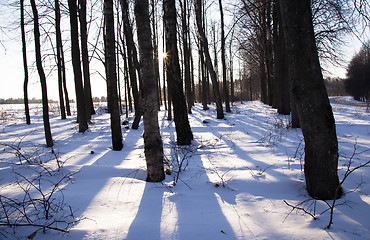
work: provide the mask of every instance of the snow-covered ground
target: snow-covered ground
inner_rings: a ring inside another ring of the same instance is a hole
[[[171,175],[166,175],[166,180],[161,183],[145,183],[146,174],[142,135],[143,125],[137,130],[123,128],[124,146],[122,151],[111,151],[110,125],[109,114],[102,112],[95,115],[87,132],[79,133],[74,116],[62,121],[55,115],[51,114],[51,124],[54,143],[53,151],[44,147],[43,126],[41,115],[41,106],[32,106],[32,124],[28,126],[24,123],[22,106],[0,105],[0,162],[0,193],[2,197],[24,198],[25,192],[36,195],[34,188],[20,190],[26,184],[24,178],[35,179],[42,174],[53,175],[40,178],[46,185],[41,191],[48,192],[55,182],[65,176],[65,183],[58,185],[62,192],[53,193],[54,203],[60,203],[59,212],[70,213],[69,204],[76,218],[82,218],[66,235],[50,230],[37,232],[35,239],[136,239],[140,240],[169,239],[334,239],[370,239],[370,167],[362,167],[351,173],[343,184],[345,195],[335,203],[333,226],[329,229],[325,229],[329,222],[330,212],[327,207],[331,202],[315,201],[310,198],[305,189],[303,166],[304,162],[304,144],[301,131],[288,128],[289,118],[277,114],[275,110],[257,101],[234,105],[231,114],[226,114],[225,120],[216,120],[214,107],[204,112],[198,104],[189,117],[195,140],[190,147],[179,147],[175,145],[175,123],[165,120],[165,111],[158,112],[165,154],[166,168]],[[336,120],[339,145],[339,176],[342,180],[351,159],[351,169],[370,160],[370,117],[364,107],[348,105],[354,100],[344,97],[337,98],[332,105]],[[11,233],[5,236],[24,239],[38,228],[18,227],[15,234],[8,227],[0,227],[0,239],[4,238],[5,231]],[[48,173],[45,169],[56,169],[56,157],[62,166],[61,170]],[[290,206],[296,206],[316,216],[316,220],[308,214]],[[4,210],[0,210],[1,220],[4,220]],[[32,165],[26,163],[24,159],[31,159]],[[182,171],[178,174],[180,164]]]

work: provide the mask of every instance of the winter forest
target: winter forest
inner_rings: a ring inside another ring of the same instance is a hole
[[[370,118],[369,113],[370,91],[370,3],[365,0],[100,0],[0,0],[0,47],[6,52],[10,41],[18,47],[22,86],[17,88],[15,76],[2,70],[1,86],[21,89],[22,97],[0,97],[0,239],[229,239],[370,239]],[[355,53],[344,50],[353,43],[354,38],[359,47]],[[340,77],[336,69],[345,69],[345,77]]]

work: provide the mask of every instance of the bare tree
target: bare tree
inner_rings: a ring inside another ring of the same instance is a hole
[[[70,22],[71,40],[72,62],[74,75],[76,96],[77,102],[77,120],[79,124],[79,132],[85,132],[88,128],[85,98],[84,97],[84,93],[82,80],[81,65],[80,54],[78,29],[77,10],[77,4],[76,0],[68,0],[69,11],[70,15]]]
[[[222,104],[221,97],[218,84],[216,72],[215,72],[209,52],[208,42],[203,28],[202,7],[202,0],[196,0],[195,2],[196,22],[199,34],[200,41],[203,48],[206,63],[208,71],[210,74],[212,82],[212,84],[215,96],[217,116],[218,119],[223,119],[224,117],[223,109]]]
[[[57,63],[58,81],[59,99],[60,105],[61,119],[66,119],[66,114],[64,102],[63,85],[63,79],[62,60],[61,55],[62,47],[61,30],[60,23],[61,19],[60,8],[59,0],[55,0],[55,7],[54,5],[55,11],[55,23],[56,43],[56,53],[57,51],[56,59]]]
[[[175,0],[164,0],[163,4],[164,6],[164,23],[166,30],[166,48],[168,56],[167,57],[167,78],[172,98],[174,110],[174,119],[176,127],[177,139],[177,145],[190,145],[193,139],[193,135],[190,126],[188,118],[187,111],[186,102],[183,90],[183,82],[181,78],[180,66],[179,61],[177,45],[177,30],[176,11]]]
[[[227,79],[227,72],[226,59],[225,40],[226,42],[224,27],[224,16],[222,4],[222,0],[219,0],[219,5],[221,21],[221,55],[222,67],[223,85],[223,89],[225,105],[225,111],[227,112],[231,112],[230,106],[229,93]]]
[[[137,129],[139,125],[142,113],[141,107],[140,96],[137,81],[136,69],[137,59],[137,53],[134,41],[133,36],[132,28],[130,24],[129,10],[129,6],[127,0],[120,0],[121,5],[123,22],[124,26],[124,34],[126,39],[127,53],[127,57],[130,79],[131,84],[133,97],[134,98],[135,118],[131,128]]]
[[[279,1],[274,1],[273,19],[274,29],[273,35],[274,47],[274,81],[274,97],[273,106],[277,109],[279,114],[289,115],[291,111],[290,104],[290,90],[288,74],[289,73],[288,66],[285,43],[281,20],[280,11]],[[292,114],[292,115],[294,119],[294,114]]]
[[[163,160],[163,145],[159,129],[157,106],[157,82],[155,81],[155,77],[152,41],[149,14],[149,7],[148,0],[136,0],[134,9],[136,21],[140,58],[141,67],[140,68],[140,72],[143,83],[143,107],[144,135],[144,145],[147,168],[147,182],[159,182],[165,179]]]
[[[94,106],[93,105],[91,89],[90,76],[89,62],[88,49],[88,41],[86,14],[86,0],[78,0],[79,8],[78,15],[80,23],[80,28],[81,50],[82,61],[83,79],[83,87],[85,100],[87,119],[90,120],[92,114],[95,114]]]
[[[46,143],[47,147],[52,147],[53,143],[50,126],[49,117],[48,99],[47,94],[46,78],[42,64],[41,52],[40,37],[39,24],[37,7],[36,6],[35,0],[31,0],[31,3],[34,21],[34,40],[35,44],[36,64],[40,79],[42,94],[43,117],[44,128],[45,134]]]
[[[189,48],[190,43],[190,39],[188,37],[189,32],[188,19],[188,5],[187,0],[183,0],[185,1],[179,1],[181,10],[181,18],[182,30],[183,61],[184,77],[185,87],[185,91],[187,103],[187,109],[188,113],[192,114],[192,106],[193,102],[192,97],[191,76],[191,69],[190,58],[191,52]]]
[[[310,196],[316,199],[332,199],[336,196],[341,196],[336,194],[339,183],[337,172],[338,160],[338,145],[336,133],[335,122],[324,83],[315,41],[312,19],[310,0],[299,1],[293,0],[280,0],[281,14],[289,61],[292,87],[292,96],[298,113],[305,142],[305,169],[306,187]]]
[[[24,100],[25,110],[26,120],[26,124],[30,124],[31,123],[30,116],[28,100],[28,85],[29,77],[28,73],[27,54],[26,44],[25,33],[24,12],[24,0],[20,0],[20,2],[21,26],[20,24],[21,29],[22,47],[24,74],[24,84],[23,88],[24,94]]]
[[[119,151],[123,148],[121,127],[120,122],[120,112],[118,103],[117,84],[116,62],[115,47],[114,15],[113,10],[113,0],[104,0],[104,7],[105,29],[106,34],[105,41],[105,61],[107,85],[107,96],[109,104],[110,109],[111,129],[112,142],[113,150]]]

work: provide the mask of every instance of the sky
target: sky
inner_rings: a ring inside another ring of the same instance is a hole
[[[18,13],[1,5],[5,0],[0,0],[0,42],[1,40],[0,51],[0,79],[1,83],[0,92],[0,98],[23,98],[23,88],[24,76],[21,47],[20,30],[16,28],[17,24],[11,23],[11,19],[18,19]],[[30,51],[28,55],[30,70],[29,91],[29,98],[41,98],[41,91],[39,79],[36,69],[32,65],[34,57],[32,49],[33,47],[33,41],[29,41],[27,46]],[[106,84],[104,79],[98,74],[92,74],[91,79],[92,95],[97,97],[106,96]],[[50,69],[44,68],[47,76],[48,95],[49,99],[58,100],[58,89],[57,80],[55,75],[48,75]],[[354,54],[359,51],[361,44],[356,38],[348,37],[348,44],[342,50],[344,51],[346,60],[349,61]],[[75,94],[73,76],[71,72],[71,68],[70,63],[66,63],[69,70],[67,73],[67,87],[70,95],[73,99]],[[327,66],[331,73],[331,76],[344,78],[346,74],[346,70],[345,67],[341,67]],[[3,26],[10,26],[16,30],[9,31],[9,29]],[[91,66],[92,69],[97,68],[101,68],[101,66]],[[69,50],[65,50],[67,55],[69,54]],[[99,71],[104,74],[104,70]]]

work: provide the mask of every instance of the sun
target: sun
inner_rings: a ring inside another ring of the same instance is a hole
[[[159,52],[159,57],[163,59],[166,59],[168,56],[169,55],[165,52]]]

